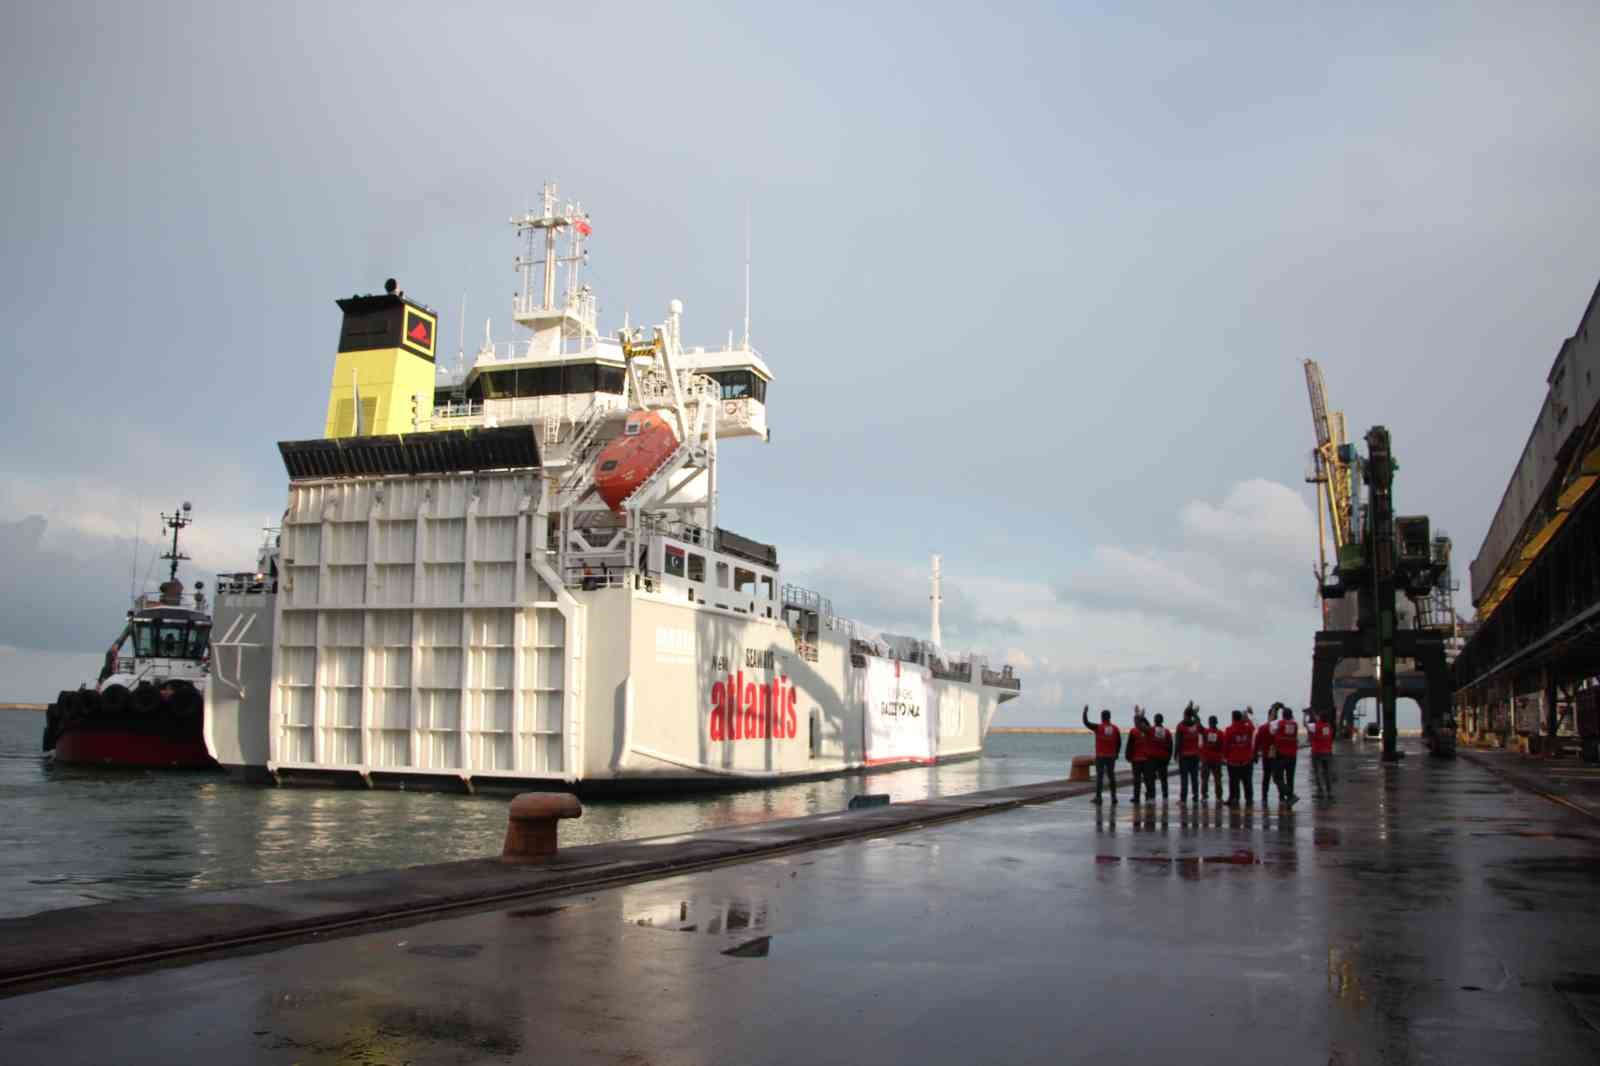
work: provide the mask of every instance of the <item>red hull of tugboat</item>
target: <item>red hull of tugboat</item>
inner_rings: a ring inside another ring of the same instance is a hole
[[[68,764],[138,768],[204,768],[216,766],[198,729],[180,734],[143,731],[106,725],[93,728],[72,728],[58,737],[54,744],[55,761]]]

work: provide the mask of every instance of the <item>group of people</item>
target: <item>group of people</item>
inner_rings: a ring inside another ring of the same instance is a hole
[[[1102,709],[1099,723],[1091,723],[1087,704],[1083,710],[1083,723],[1095,736],[1096,804],[1103,804],[1103,793],[1108,787],[1113,805],[1118,802],[1116,767],[1119,757],[1128,759],[1133,771],[1133,802],[1154,801],[1158,783],[1162,801],[1167,802],[1171,762],[1176,755],[1180,777],[1180,803],[1209,801],[1212,795],[1222,806],[1254,805],[1254,764],[1262,763],[1261,802],[1264,807],[1275,784],[1282,807],[1296,804],[1295,778],[1302,730],[1293,710],[1280,702],[1270,706],[1262,723],[1255,724],[1253,708],[1233,711],[1229,725],[1221,727],[1215,714],[1202,724],[1199,710],[1191,701],[1177,726],[1169,730],[1161,713],[1150,717],[1142,707],[1134,706],[1134,724],[1124,739],[1122,730],[1111,721],[1111,711]],[[1333,799],[1332,756],[1335,730],[1330,714],[1313,715],[1309,709],[1305,713],[1316,795]],[[1222,773],[1227,766],[1228,798],[1223,800]]]

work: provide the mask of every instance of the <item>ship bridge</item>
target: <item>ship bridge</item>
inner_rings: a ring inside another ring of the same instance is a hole
[[[528,334],[512,342],[495,342],[486,323],[484,341],[468,367],[462,367],[436,389],[430,416],[418,418],[414,430],[440,430],[519,425],[535,426],[547,466],[559,468],[577,461],[593,438],[605,439],[619,432],[628,410],[636,406],[666,406],[671,387],[659,377],[665,361],[625,347],[623,340],[599,335],[596,294],[580,279],[593,226],[580,203],[560,201],[554,183],[544,186],[542,207],[510,220],[526,247],[513,263],[523,279],[513,302],[513,321]],[[668,327],[678,372],[708,379],[719,406],[715,436],[769,438],[766,403],[772,371],[748,339],[748,315],[743,339],[737,343],[731,331],[723,348],[683,347],[677,331],[683,304],[674,300]],[[691,405],[700,401],[705,390],[692,390]],[[632,333],[625,323],[621,336]]]

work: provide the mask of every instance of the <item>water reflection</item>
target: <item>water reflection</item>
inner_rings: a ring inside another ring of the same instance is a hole
[[[0,712],[0,879],[0,916],[192,889],[217,888],[254,882],[326,877],[369,870],[477,858],[498,854],[504,836],[507,797],[406,791],[256,787],[235,784],[219,773],[112,771],[53,766],[38,756],[39,715],[32,712]],[[852,795],[887,792],[894,803],[1064,777],[1072,756],[1088,749],[1076,736],[1003,735],[992,738],[982,759],[729,793],[586,801],[584,817],[561,825],[563,846],[668,835],[846,809]]]

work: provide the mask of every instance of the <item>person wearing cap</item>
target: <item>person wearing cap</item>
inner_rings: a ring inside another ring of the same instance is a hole
[[[1262,762],[1261,802],[1265,806],[1268,801],[1269,787],[1272,783],[1275,770],[1275,752],[1273,737],[1277,708],[1274,704],[1267,709],[1265,721],[1257,728],[1254,737],[1254,755]]]
[[[1192,702],[1186,706],[1183,720],[1175,729],[1177,751],[1180,775],[1180,804],[1188,803],[1191,798],[1197,803],[1200,798],[1200,780],[1199,775],[1200,753],[1200,737],[1202,729],[1197,710]]]
[[[1253,791],[1251,777],[1253,758],[1254,729],[1247,721],[1243,713],[1235,709],[1232,713],[1232,722],[1224,732],[1223,741],[1225,758],[1229,774],[1229,798],[1226,802],[1226,806],[1237,807],[1242,793],[1245,805],[1253,805]]]
[[[1216,716],[1212,715],[1208,720],[1208,724],[1201,734],[1201,748],[1200,752],[1201,768],[1199,793],[1202,801],[1207,798],[1208,786],[1213,786],[1217,803],[1223,802],[1224,735]]]
[[[1121,746],[1121,731],[1112,723],[1110,709],[1102,709],[1098,726],[1090,726],[1088,704],[1083,707],[1083,720],[1085,727],[1092,730],[1095,740],[1096,788],[1094,804],[1101,804],[1103,786],[1109,789],[1112,804],[1118,804],[1116,776],[1116,762]]]
[[[1314,787],[1317,795],[1333,799],[1332,763],[1333,745],[1335,732],[1331,712],[1323,710],[1309,729]]]

